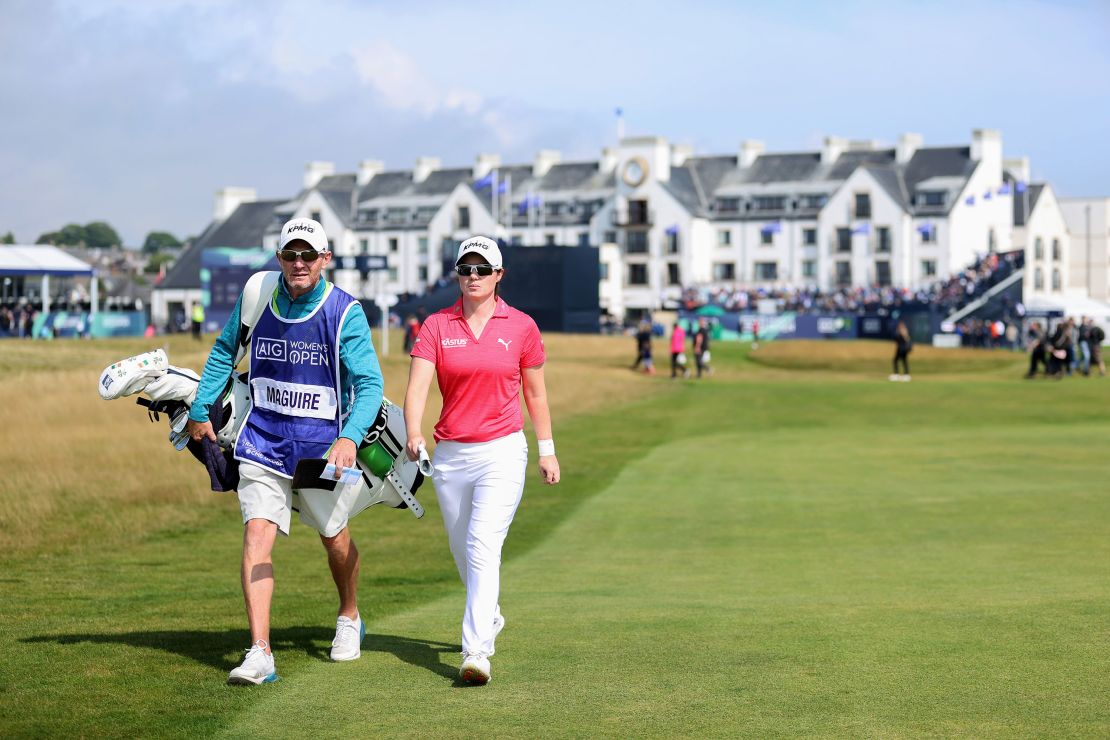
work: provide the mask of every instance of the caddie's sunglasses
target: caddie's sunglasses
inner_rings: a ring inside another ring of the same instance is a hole
[[[482,277],[489,276],[494,273],[494,268],[488,264],[478,264],[474,265],[468,264],[463,264],[456,267],[456,272],[461,276],[465,277],[474,274]]]
[[[286,249],[278,252],[279,256],[283,261],[291,263],[296,261],[299,257],[305,264],[310,264],[316,261],[321,254],[315,250],[307,250],[301,251]]]

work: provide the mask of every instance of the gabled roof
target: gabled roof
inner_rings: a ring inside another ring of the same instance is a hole
[[[910,210],[912,203],[900,171],[894,167],[868,164],[863,167],[896,202],[904,210]]]
[[[236,210],[222,222],[213,221],[188,249],[183,252],[156,289],[199,289],[202,251],[210,247],[256,248],[262,246],[267,227],[273,222],[275,209],[285,201],[279,199],[240,204]]]

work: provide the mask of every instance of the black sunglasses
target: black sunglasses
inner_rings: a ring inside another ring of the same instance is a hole
[[[458,275],[466,277],[474,274],[482,277],[489,276],[494,273],[494,268],[488,264],[478,264],[474,265],[468,264],[456,265],[456,271]]]
[[[320,257],[320,253],[315,250],[307,250],[301,251],[287,249],[278,251],[279,256],[283,261],[291,263],[294,262],[299,258],[306,264],[310,264],[314,262]]]

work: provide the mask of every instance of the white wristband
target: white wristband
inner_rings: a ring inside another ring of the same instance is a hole
[[[541,456],[555,456],[555,447],[553,439],[537,439],[538,455]]]

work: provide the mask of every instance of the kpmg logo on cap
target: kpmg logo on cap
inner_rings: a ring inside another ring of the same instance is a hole
[[[294,225],[289,228],[287,233],[291,233],[299,231],[304,231],[310,233],[314,233],[314,229],[311,225],[304,223],[299,223]]]
[[[485,240],[475,239],[466,242],[462,245],[462,249],[467,250],[476,247],[488,251],[489,247]]]

